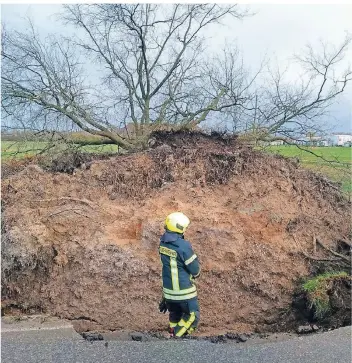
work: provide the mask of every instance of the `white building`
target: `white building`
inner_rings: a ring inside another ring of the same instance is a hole
[[[348,133],[343,133],[345,134],[340,133],[342,134],[334,134],[333,137],[333,142],[335,145],[342,146],[349,145],[347,144],[352,143],[352,134]]]

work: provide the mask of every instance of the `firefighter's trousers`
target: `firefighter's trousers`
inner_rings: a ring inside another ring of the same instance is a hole
[[[169,317],[170,331],[177,337],[181,337],[186,334],[191,334],[196,328],[198,324],[200,315],[198,301],[197,297],[192,299],[183,301],[174,301],[168,300],[166,301],[167,307],[169,311]]]

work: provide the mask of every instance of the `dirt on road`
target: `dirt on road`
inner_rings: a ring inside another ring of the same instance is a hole
[[[184,132],[176,133],[160,132],[151,137],[149,150],[85,163],[70,174],[47,170],[31,165],[2,181],[3,218],[2,231],[2,295],[4,308],[18,307],[27,311],[41,311],[72,320],[78,330],[127,329],[140,331],[165,329],[167,318],[156,309],[161,296],[161,268],[158,253],[158,244],[165,216],[172,211],[182,211],[191,218],[191,224],[185,236],[192,244],[202,264],[202,276],[197,282],[201,311],[200,334],[231,331],[242,332],[280,330],[287,322],[293,294],[299,280],[310,274],[310,261],[304,254],[325,258],[326,251],[312,243],[314,235],[331,249],[336,249],[339,239],[348,240],[350,232],[350,204],[334,184],[322,177],[302,168],[294,161],[253,150],[233,138]]]

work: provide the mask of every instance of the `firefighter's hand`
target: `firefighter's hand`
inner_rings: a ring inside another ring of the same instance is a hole
[[[165,298],[162,298],[162,299],[159,304],[159,311],[165,314],[167,311],[167,307]]]

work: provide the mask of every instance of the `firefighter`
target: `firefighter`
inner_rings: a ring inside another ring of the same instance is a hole
[[[159,305],[160,312],[169,311],[169,329],[171,337],[180,337],[191,334],[197,327],[199,320],[199,306],[197,296],[197,290],[193,280],[200,275],[200,266],[198,258],[194,252],[190,243],[184,239],[184,233],[191,222],[188,217],[179,211],[168,215],[165,221],[165,231],[160,240],[159,252],[162,264],[162,275],[163,297]]]

